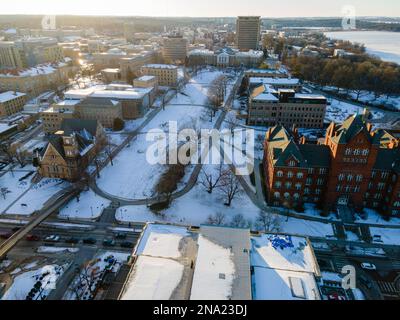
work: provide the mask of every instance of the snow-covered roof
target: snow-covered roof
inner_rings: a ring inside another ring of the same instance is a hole
[[[9,124],[5,123],[0,123],[0,134],[1,134],[18,126],[16,125],[18,124],[12,125],[10,126]]]
[[[138,78],[134,80],[137,81],[143,81],[145,82],[150,81],[155,79],[155,76],[147,75],[145,75]]]
[[[25,93],[10,91],[6,91],[8,92],[0,93],[0,103],[4,103],[5,102],[10,101],[17,98],[22,96],[26,96],[26,94]]]
[[[165,64],[148,64],[143,66],[145,68],[164,69],[177,69],[179,68],[175,65]]]
[[[59,62],[58,64],[50,63],[42,64],[31,68],[23,69],[2,70],[0,73],[0,77],[28,77],[42,75],[46,75],[51,74],[57,71],[57,68],[66,66],[67,65],[63,62]]]
[[[269,77],[265,78],[257,77],[250,77],[249,82],[250,80],[250,84],[268,84],[276,86],[283,85],[296,85],[300,84],[300,80],[296,78],[275,78]]]
[[[143,98],[144,96],[150,92],[148,88],[143,88],[145,90],[140,90],[141,88],[132,88],[134,89],[120,90],[104,90],[94,91],[91,95],[90,93],[90,97],[99,98],[108,98],[126,100],[134,100]]]
[[[191,240],[191,236],[186,227],[156,224],[148,224],[145,229],[136,248],[134,253],[138,257],[127,281],[120,297],[123,300],[144,300],[148,299],[152,300],[156,299],[165,300],[171,299],[174,292],[183,279],[184,274],[188,267],[184,261],[188,257],[182,256],[187,252],[185,244]]]
[[[295,300],[300,299],[315,300],[320,299],[316,282],[315,276],[321,276],[312,247],[306,238],[296,236],[284,235],[265,234],[261,236],[251,238],[252,243],[251,264],[254,269],[253,284],[254,282],[253,294],[255,299],[262,300]]]

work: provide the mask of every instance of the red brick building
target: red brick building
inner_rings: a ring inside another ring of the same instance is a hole
[[[357,210],[364,208],[373,208],[386,215],[400,216],[400,154],[399,141],[385,130],[372,130],[372,125],[366,121],[364,115],[354,115],[341,124],[332,123],[328,128],[325,139],[318,144],[308,144],[303,136],[300,140],[296,130],[290,131],[281,126],[271,128],[267,133],[264,145],[264,165],[269,204],[276,206],[284,206],[293,208],[307,202],[319,204],[327,210],[333,210],[339,205],[349,206]]]

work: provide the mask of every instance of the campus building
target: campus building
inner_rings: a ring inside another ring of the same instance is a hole
[[[236,44],[239,50],[243,51],[254,50],[258,50],[259,45],[261,30],[260,16],[238,16],[236,23]]]
[[[179,64],[184,64],[187,56],[188,46],[188,40],[179,35],[171,35],[164,38],[163,41],[163,47],[162,52],[163,58],[165,63],[172,64],[176,63]]]
[[[355,115],[350,117],[341,124],[332,123],[327,130],[325,139],[317,144],[307,143],[305,137],[299,137],[297,129],[290,130],[280,125],[269,129],[265,139],[264,148],[264,168],[269,204],[276,206],[283,206],[294,208],[305,203],[317,203],[326,210],[333,210],[340,206],[347,206],[359,211],[365,208],[372,208],[388,216],[400,216],[400,154],[399,141],[387,131],[381,129],[373,130],[372,125],[367,122],[367,113],[362,115]]]
[[[24,106],[26,102],[26,94],[20,92],[10,91],[6,91],[8,92],[0,93],[0,117],[9,116],[19,112],[22,111]]]
[[[38,171],[41,176],[51,178],[63,179],[73,181],[80,179],[83,173],[92,159],[100,148],[104,140],[105,134],[103,129],[99,122],[95,120],[89,120],[69,119],[62,122],[61,129],[54,134],[48,137],[48,143],[41,153],[34,159],[34,163],[38,166]]]
[[[147,64],[142,67],[141,70],[142,75],[157,76],[158,85],[163,86],[173,87],[177,87],[178,83],[178,67],[174,65],[164,64]]]
[[[248,124],[253,125],[273,126],[281,124],[287,127],[291,127],[295,125],[302,128],[321,128],[323,127],[327,104],[327,99],[323,96],[311,94],[301,94],[292,89],[276,89],[270,85],[261,85],[254,89],[250,94],[248,112]]]

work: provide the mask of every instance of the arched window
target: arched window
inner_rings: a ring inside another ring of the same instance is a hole
[[[277,177],[283,177],[283,175],[284,175],[282,171],[278,171],[277,173]]]
[[[290,194],[289,193],[285,193],[284,196],[285,199],[288,200],[290,199]]]
[[[276,199],[280,199],[280,193],[279,192],[275,192],[274,194],[274,198]]]

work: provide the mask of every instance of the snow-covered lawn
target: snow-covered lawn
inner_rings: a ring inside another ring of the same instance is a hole
[[[154,196],[154,187],[158,180],[161,174],[165,171],[165,167],[161,165],[150,165],[146,158],[146,152],[149,146],[155,142],[146,142],[146,134],[139,134],[114,160],[114,165],[109,165],[102,170],[100,179],[97,182],[99,187],[104,191],[108,193],[122,198],[133,199],[139,199]],[[196,104],[203,104],[206,102],[207,84],[223,73],[216,71],[207,71],[200,74],[193,79],[188,83],[183,91],[184,94],[179,94],[171,100],[164,110],[160,111],[152,121],[143,129],[143,133],[153,129],[157,129],[168,130],[168,121],[176,121],[178,126],[178,130],[195,126],[203,129],[212,128],[214,122],[210,122],[209,111],[203,107],[193,106]],[[215,121],[216,117],[212,120]]]
[[[41,297],[47,297],[51,290],[55,289],[57,281],[61,276],[65,270],[69,266],[67,265],[60,266],[56,265],[47,265],[36,270],[25,272],[15,277],[11,286],[6,292],[2,298],[2,300],[25,300],[28,294],[33,288],[35,284],[40,280],[42,284],[40,290],[35,294],[33,296],[32,300],[41,300]]]
[[[12,215],[16,215],[27,216],[32,215],[36,210],[41,210],[47,201],[53,196],[57,193],[69,186],[69,183],[62,180],[56,179],[43,179],[38,183],[32,186],[30,190],[21,198],[16,202],[7,210],[6,214]]]
[[[112,202],[99,196],[91,190],[88,191],[85,191],[80,194],[79,199],[77,198],[72,199],[67,205],[60,210],[59,216],[60,218],[77,219],[95,219],[101,216],[102,212]]]
[[[360,115],[363,111],[363,108],[359,106],[349,103],[345,102],[335,99],[329,99],[331,105],[327,107],[327,110],[325,120],[330,122],[341,123],[345,120],[350,116],[359,113]],[[374,111],[372,113],[373,119],[378,119],[383,117],[385,113],[381,112]]]
[[[0,213],[1,213],[29,188],[30,184],[30,178],[22,181],[18,181],[28,173],[26,172],[15,171],[13,172],[8,172],[4,174],[4,175],[0,177],[0,188],[6,188],[10,192],[5,195],[5,199],[3,195],[0,195]]]
[[[155,215],[150,209],[145,206],[128,206],[119,208],[116,213],[116,219],[122,222],[172,222],[184,225],[194,225],[198,226],[207,222],[208,217],[219,212],[225,215],[225,224],[230,224],[232,219],[240,213],[251,225],[255,226],[255,221],[260,211],[253,203],[244,192],[233,200],[231,207],[224,206],[224,197],[219,190],[214,190],[212,194],[208,193],[199,181],[194,188],[185,195],[173,201],[171,206],[159,215]],[[286,217],[282,216],[279,219],[279,228],[281,232],[319,237],[332,236],[333,232],[331,224],[309,221],[300,219],[290,218],[286,222]],[[204,166],[207,171],[212,170],[218,170],[218,166],[208,165]],[[201,180],[201,173],[199,178]]]

